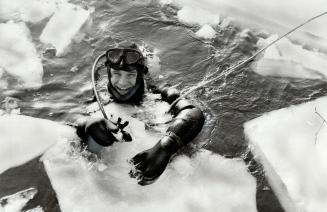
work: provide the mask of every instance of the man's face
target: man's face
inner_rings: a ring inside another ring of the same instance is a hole
[[[128,93],[136,84],[137,76],[137,71],[135,70],[126,71],[122,70],[116,70],[111,68],[111,83],[114,88],[120,93],[118,94],[124,95]]]

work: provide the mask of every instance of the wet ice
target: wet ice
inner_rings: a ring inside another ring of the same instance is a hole
[[[56,55],[60,55],[63,54],[67,47],[72,41],[72,40],[77,34],[85,22],[89,17],[90,11],[84,9],[76,5],[68,3],[63,3],[65,4],[60,4],[58,8],[45,27],[40,37],[40,41],[53,45],[57,49]]]
[[[268,113],[245,124],[245,133],[248,139],[253,145],[254,152],[265,167],[267,176],[270,180],[273,187],[287,211],[293,211],[294,208],[297,211],[306,211],[310,212],[327,210],[327,205],[326,201],[327,195],[327,187],[325,181],[327,174],[327,162],[326,151],[327,145],[326,141],[327,137],[327,127],[326,123],[327,113],[327,98],[324,97],[313,101],[299,105],[293,106]]]
[[[31,87],[35,88],[40,87],[42,83],[43,69],[42,64],[34,44],[31,39],[30,32],[25,23],[21,22],[17,23],[11,21],[6,23],[0,23],[0,57],[2,58],[0,61],[0,68],[2,68],[1,72],[5,72],[10,75],[18,79],[22,87]]]
[[[128,173],[132,166],[127,161],[140,152],[153,146],[162,136],[162,132],[146,131],[144,123],[130,116],[133,110],[132,106],[124,106],[111,104],[105,108],[112,113],[118,112],[119,116],[130,122],[127,130],[133,137],[133,141],[126,143],[116,143],[104,150],[100,161],[93,162],[75,153],[65,141],[60,141],[42,157],[49,177],[57,195],[62,211],[125,211],[129,210],[138,211],[203,211],[216,211],[218,206],[222,211],[233,211],[256,212],[255,200],[256,186],[255,179],[249,174],[243,161],[228,159],[210,152],[203,150],[191,157],[181,155],[176,157],[170,164],[162,176],[154,183],[148,186],[139,186],[135,179],[129,177]],[[167,106],[158,104],[153,105],[153,111],[160,111]],[[156,114],[161,121],[163,114]],[[98,111],[94,116],[102,116]]]

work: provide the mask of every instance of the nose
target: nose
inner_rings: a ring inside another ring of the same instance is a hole
[[[118,85],[123,87],[127,85],[128,85],[128,80],[127,76],[123,74],[119,79],[118,84]]]

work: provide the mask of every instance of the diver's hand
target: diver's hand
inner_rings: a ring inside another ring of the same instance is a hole
[[[109,146],[115,142],[117,140],[113,133],[117,133],[119,129],[116,125],[109,121],[103,118],[99,118],[97,119],[90,119],[85,122],[83,127],[86,135],[86,137],[91,136],[95,142],[101,145],[102,146]]]
[[[153,183],[164,171],[172,156],[179,148],[175,141],[169,136],[165,136],[153,147],[138,154],[131,159],[130,162],[133,166],[132,170],[129,172],[130,176],[137,179],[139,185],[147,185]]]
[[[161,147],[160,143],[157,143],[155,146],[136,155],[130,161],[134,166],[130,172],[130,176],[137,179],[139,185],[147,185],[153,183],[164,171],[172,155],[172,154]]]

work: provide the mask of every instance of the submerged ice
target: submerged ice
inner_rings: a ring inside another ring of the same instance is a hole
[[[255,153],[266,169],[267,176],[277,195],[287,211],[305,211],[310,212],[323,211],[327,211],[327,188],[326,184],[327,172],[327,158],[326,154],[327,144],[327,126],[326,122],[327,118],[327,98],[323,97],[314,101],[271,112],[248,122],[244,125],[246,136],[253,146]]]

